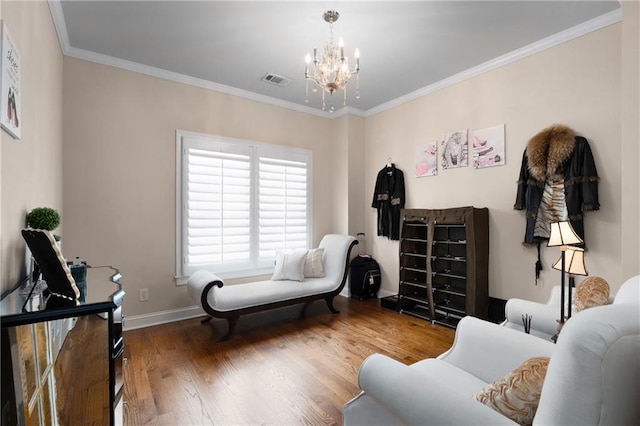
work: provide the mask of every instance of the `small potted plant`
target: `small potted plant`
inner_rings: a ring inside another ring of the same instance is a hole
[[[48,207],[36,207],[27,214],[27,223],[31,228],[52,231],[58,227],[60,223],[60,215],[56,210]],[[55,241],[60,241],[60,236],[54,234]]]

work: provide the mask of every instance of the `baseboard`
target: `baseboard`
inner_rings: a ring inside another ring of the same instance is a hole
[[[377,294],[377,298],[382,298],[395,295],[397,294],[397,292],[393,292],[387,291],[380,289]],[[350,297],[350,292],[346,285],[345,287],[340,293],[340,295],[346,297]]]
[[[169,323],[193,318],[206,315],[203,310],[196,306],[180,309],[163,311],[133,316],[126,316],[126,318],[123,329],[126,331]],[[394,295],[398,293],[383,290],[379,290],[377,297],[381,298]],[[349,297],[349,291],[347,287],[339,294],[345,297]]]
[[[380,289],[378,292],[377,296],[378,298],[382,298],[390,296],[393,296],[399,294],[396,292],[392,292]]]
[[[126,316],[123,329],[126,331],[174,322],[193,318],[206,315],[203,310],[197,306],[193,306],[188,308],[163,311],[147,314],[132,316]]]

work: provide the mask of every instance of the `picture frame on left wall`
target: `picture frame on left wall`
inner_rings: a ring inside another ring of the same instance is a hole
[[[21,60],[19,52],[14,42],[4,21],[0,21],[1,40],[2,44],[1,47],[0,66],[1,70],[0,77],[1,94],[0,101],[0,126],[15,139],[21,139],[21,133]]]

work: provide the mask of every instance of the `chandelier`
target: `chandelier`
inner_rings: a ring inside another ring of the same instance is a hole
[[[356,75],[356,89],[355,98],[360,100],[359,85],[359,49],[356,48],[354,53],[355,61],[355,67],[352,72],[349,68],[349,58],[344,56],[344,43],[341,37],[336,45],[334,41],[333,27],[333,23],[337,21],[339,17],[338,11],[328,10],[323,16],[325,21],[329,23],[330,27],[330,38],[319,57],[316,47],[313,48],[313,59],[309,53],[305,58],[306,65],[305,70],[306,90],[305,103],[309,103],[309,82],[312,82],[312,92],[316,94],[319,89],[322,91],[322,110],[324,111],[326,107],[325,100],[325,93],[329,93],[331,97],[335,91],[343,90],[343,106],[346,106],[347,98],[347,93],[346,86],[351,76]],[[335,109],[332,102],[329,109],[332,113]]]

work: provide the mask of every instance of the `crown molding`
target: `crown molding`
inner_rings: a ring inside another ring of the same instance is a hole
[[[425,87],[377,106],[366,111],[351,107],[344,107],[333,113],[240,89],[166,70],[76,48],[70,46],[68,34],[60,0],[48,0],[49,5],[63,55],[67,56],[180,83],[244,98],[263,103],[329,119],[335,119],[348,114],[366,118],[474,77],[532,55],[616,23],[622,21],[622,9],[620,8],[518,49]]]
[[[332,118],[337,118],[346,115],[352,115],[364,118],[367,116],[367,112],[363,110],[354,107],[346,106],[337,111],[338,112],[334,114],[333,113]]]
[[[377,106],[366,111],[366,116],[368,117],[403,104],[474,77],[556,46],[621,21],[622,17],[622,9],[617,9],[610,12],[528,45],[461,72],[403,96]]]
[[[67,29],[66,23],[62,9],[61,5],[60,0],[48,0],[49,9],[52,16],[53,21],[59,42],[63,55],[67,55],[67,52],[70,45]]]
[[[170,81],[244,98],[255,101],[304,113],[318,116],[326,118],[333,118],[336,116],[328,112],[271,97],[240,89],[166,70],[118,58],[68,46],[65,55],[70,57],[113,67]]]

